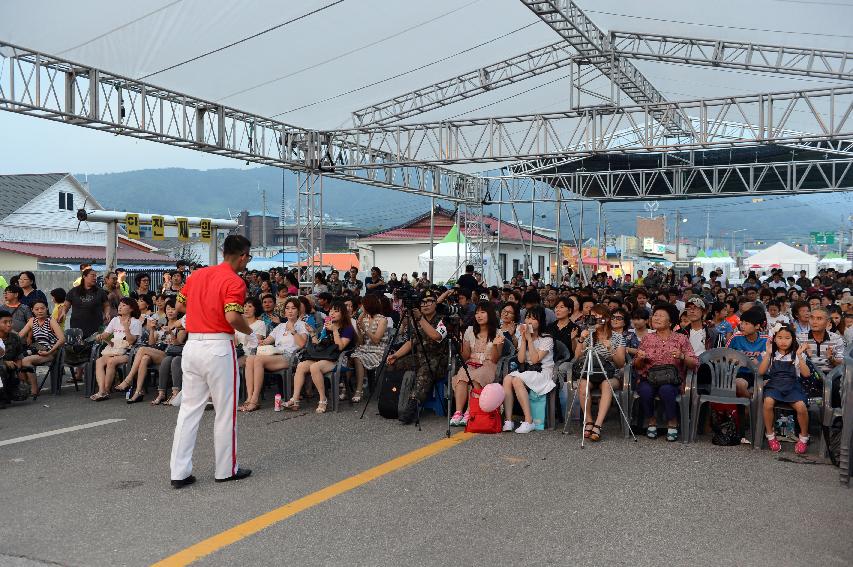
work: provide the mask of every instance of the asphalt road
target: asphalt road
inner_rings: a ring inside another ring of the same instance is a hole
[[[396,471],[319,504],[203,558],[198,565],[534,565],[850,565],[853,559],[853,490],[839,486],[837,469],[808,458],[795,458],[787,444],[781,457],[746,447],[718,448],[705,441],[690,446],[642,438],[638,443],[622,440],[614,415],[606,425],[604,441],[581,450],[578,437],[549,432],[477,436],[425,460]],[[274,413],[269,408],[239,417],[239,462],[255,471],[250,480],[221,484],[213,483],[212,411],[205,414],[195,455],[196,485],[176,492],[168,484],[168,459],[177,409],[139,404],[128,407],[121,398],[95,404],[68,390],[60,397],[44,396],[0,411],[0,565],[28,567],[39,565],[148,565],[233,526],[444,437],[445,422],[429,414],[421,431],[382,419],[370,409],[363,421],[347,403],[339,414],[314,415],[312,403],[299,413]],[[124,421],[3,445],[4,440],[110,419]]]

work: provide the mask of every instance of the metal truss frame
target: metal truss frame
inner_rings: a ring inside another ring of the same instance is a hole
[[[608,36],[590,20],[573,0],[522,0],[520,1],[557,33],[580,54],[590,58],[590,63],[598,68],[603,75],[610,78],[614,87],[618,88],[637,104],[657,104],[667,100],[631,62],[619,57],[609,49]],[[690,135],[682,128],[680,116],[656,111],[652,114],[658,119],[670,135]],[[611,99],[618,102],[618,93],[614,93]]]
[[[319,132],[301,128],[95,68],[0,41],[0,109],[99,130],[296,171],[322,170],[327,176],[370,185],[461,202],[468,201],[471,195],[460,196],[459,188],[464,186],[476,191],[480,184],[475,177],[437,167],[399,166],[392,157],[379,150],[343,141],[340,146],[331,146],[329,137]]]
[[[610,48],[618,56],[636,59],[776,73],[828,79],[853,80],[853,53],[844,51],[762,44],[747,42],[695,38],[622,31],[611,31],[609,38]]]
[[[311,171],[297,174],[297,203],[296,212],[297,244],[298,259],[306,262],[307,269],[302,274],[300,278],[300,285],[307,287],[313,286],[315,273],[322,267],[322,253],[324,246],[323,223],[323,176]]]
[[[629,106],[589,106],[567,111],[515,116],[464,119],[418,124],[403,124],[344,130],[331,133],[334,145],[350,144],[377,148],[399,164],[491,163],[553,157],[562,159],[590,153],[664,152],[735,147],[769,143],[790,143],[853,138],[853,86],[743,95]],[[679,122],[689,135],[673,139],[659,120],[661,113],[680,118]],[[639,133],[636,144],[613,148],[614,141],[627,129]],[[735,121],[743,125],[741,137],[721,136],[721,132]]]
[[[455,103],[489,91],[504,87],[569,65],[583,57],[575,54],[566,42],[560,41],[451,78],[377,103],[357,110],[352,113],[355,126],[392,123]]]
[[[599,77],[598,68],[592,65],[593,59],[600,64],[606,64],[611,52],[622,58],[700,65],[830,79],[853,80],[853,53],[844,51],[739,42],[624,31],[612,31],[601,46],[608,50],[600,58],[576,54],[565,41],[560,41],[385,100],[353,112],[354,125],[359,126],[391,124],[430,111],[561,68],[580,63],[590,65],[589,70]]]
[[[560,191],[566,191],[578,198],[607,202],[616,201],[658,200],[758,195],[787,195],[828,192],[853,189],[853,157],[833,160],[816,160],[734,164],[708,166],[679,164],[656,168],[602,171],[580,171],[539,175],[526,177],[498,176],[490,178],[514,187],[512,203],[525,202],[524,194],[541,181]],[[555,202],[556,198],[540,198],[536,202]],[[503,203],[500,201],[486,201],[487,205]]]

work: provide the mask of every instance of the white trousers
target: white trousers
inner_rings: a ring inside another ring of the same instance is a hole
[[[198,429],[208,398],[212,398],[215,411],[214,438],[215,454],[215,478],[224,479],[234,475],[238,468],[236,453],[236,425],[238,374],[236,355],[230,334],[198,335],[192,334],[183,349],[181,365],[183,373],[182,398],[176,424],[170,462],[172,480],[183,480],[192,473],[192,457]]]

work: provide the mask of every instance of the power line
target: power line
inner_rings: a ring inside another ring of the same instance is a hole
[[[458,56],[475,50],[486,45],[493,43],[532,26],[539,22],[531,22],[531,23],[463,50],[411,69],[385,78],[326,98],[284,111],[273,116],[279,116],[337,99],[392,80],[416,72]]]
[[[290,24],[301,20],[323,11],[336,5],[340,4],[345,0],[336,0],[330,3],[291,19],[256,33],[233,42],[221,47],[211,50],[199,55],[148,74],[138,78],[138,80],[143,80],[153,76],[201,59],[213,54],[217,53],[259,37],[269,32],[277,30]]]
[[[586,12],[625,18],[652,21],[666,23],[673,23],[725,29],[732,29],[746,31],[775,33],[814,36],[819,37],[833,37],[849,39],[853,38],[853,35],[823,33],[817,32],[811,32],[755,28],[697,22],[660,18],[653,17],[619,13],[600,10],[588,9]]]
[[[82,43],[58,52],[57,55],[63,55],[71,51],[78,49],[103,38],[116,32],[126,28],[155,14],[165,10],[179,3],[183,2],[183,0],[175,0],[161,7],[151,11],[125,23],[100,34]]]
[[[480,1],[481,0],[471,0],[470,2],[434,17],[369,43],[315,63],[294,71],[262,82],[229,94],[220,97],[217,102],[266,86],[327,64],[352,54],[372,47],[421,27],[427,25],[447,16],[462,10]],[[281,113],[270,117],[273,118],[281,115]]]

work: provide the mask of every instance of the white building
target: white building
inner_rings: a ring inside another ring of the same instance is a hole
[[[385,273],[411,273],[419,270],[419,255],[430,250],[430,213],[426,213],[393,228],[366,235],[356,241],[362,272],[367,273],[373,266],[377,266]],[[489,237],[484,256],[486,278],[488,285],[496,285],[502,282],[489,281],[489,273],[496,273],[489,267],[497,265],[497,277],[502,281],[509,280],[515,273],[525,270],[525,247],[530,250],[529,231],[520,230],[517,226],[487,215],[484,222]],[[534,232],[533,239],[531,272],[541,274],[544,281],[548,282],[555,268],[556,254],[556,241]],[[434,243],[439,243],[456,223],[452,211],[437,207],[434,216]],[[464,244],[460,249],[461,273],[465,271]],[[497,237],[499,231],[501,239],[500,253],[497,249]],[[478,236],[466,235],[469,241],[476,243]]]
[[[0,175],[0,271],[11,272],[24,270],[69,269],[82,262],[104,263],[106,247],[106,224],[90,222],[78,223],[76,209],[103,210],[102,206],[74,176],[66,173],[49,174]],[[155,253],[154,247],[119,236],[118,259],[122,265],[157,264],[171,261],[166,257]]]

